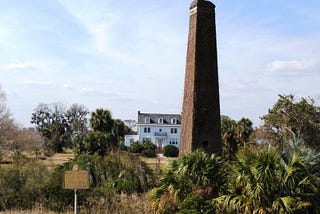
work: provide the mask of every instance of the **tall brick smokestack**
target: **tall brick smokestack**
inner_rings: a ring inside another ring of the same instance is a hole
[[[203,149],[209,154],[214,153],[221,154],[222,147],[221,142],[219,88],[218,79],[217,52],[216,37],[215,14],[215,5],[209,1],[201,0],[196,0],[191,3],[187,54],[185,75],[184,96],[183,101],[182,118],[181,139],[179,151],[180,155],[191,152],[197,149]]]

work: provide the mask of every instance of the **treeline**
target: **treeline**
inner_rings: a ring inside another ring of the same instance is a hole
[[[41,134],[44,139],[44,148],[49,152],[57,153],[62,152],[64,148],[74,148],[77,155],[85,153],[92,154],[97,153],[101,155],[114,148],[120,147],[123,143],[124,135],[130,133],[131,129],[124,125],[124,122],[119,119],[113,119],[109,110],[101,109],[96,109],[90,116],[88,120],[90,112],[84,105],[74,104],[68,109],[62,103],[53,103],[51,104],[39,104],[32,115],[31,122]]]
[[[75,158],[50,170],[45,166],[19,152],[13,152],[12,159],[14,164],[9,167],[0,167],[0,210],[21,209],[31,209],[39,207],[58,212],[64,212],[73,208],[73,191],[63,189],[63,171],[71,169],[74,164],[79,165],[80,169],[89,170],[90,190],[79,191],[79,202],[81,209],[89,213],[319,213],[320,161],[318,153],[320,146],[320,109],[312,99],[301,98],[297,101],[293,95],[279,95],[279,99],[266,115],[262,116],[263,126],[253,128],[251,120],[244,118],[237,121],[225,116],[221,116],[221,127],[223,151],[220,155],[208,155],[200,150],[178,158],[167,167],[159,167],[152,171],[137,155],[129,152],[140,153],[147,152],[152,146],[149,142],[137,143],[127,150],[122,150],[123,135],[130,131],[120,120],[114,120],[108,110],[98,109],[90,114],[84,106],[74,105],[67,109],[55,104],[40,104],[32,115],[32,120],[42,139],[48,155],[70,147],[74,150]],[[22,150],[18,143],[7,143],[16,151]]]

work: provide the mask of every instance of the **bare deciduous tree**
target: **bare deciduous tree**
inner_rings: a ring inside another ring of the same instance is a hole
[[[11,140],[12,136],[10,133],[12,130],[16,128],[16,126],[13,119],[12,120],[11,115],[6,103],[6,94],[5,94],[0,85],[0,145],[6,144],[7,142]]]

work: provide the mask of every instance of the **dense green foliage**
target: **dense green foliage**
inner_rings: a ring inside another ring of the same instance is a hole
[[[142,146],[142,144],[138,141],[134,141],[136,142],[131,143],[129,149],[130,152],[133,153],[141,153],[143,149]]]
[[[68,110],[62,103],[54,103],[50,104],[39,104],[32,115],[31,123],[35,124],[36,129],[41,133],[45,140],[44,148],[50,152],[62,152],[64,148],[74,148],[76,154],[78,155],[86,153],[92,154],[97,153],[102,156],[106,154],[106,152],[118,147],[123,144],[124,135],[130,131],[120,119],[113,119],[109,110],[102,109],[98,109],[94,112],[92,112],[90,120],[90,126],[93,131],[88,131],[88,118],[89,111],[83,105],[73,104]]]
[[[144,156],[147,157],[155,157],[156,155],[156,148],[157,148],[150,140],[146,140],[142,142],[137,141],[132,143],[129,148],[129,151],[133,153],[139,153]]]
[[[300,138],[309,146],[319,151],[320,147],[320,107],[315,105],[314,101],[310,99],[301,98],[298,102],[293,95],[280,95],[278,100],[270,110],[269,108],[268,114],[263,116],[262,119],[264,123],[261,134],[262,133],[259,137],[266,141],[270,142],[274,144],[281,144],[289,139],[294,135]]]
[[[103,133],[99,131],[95,131],[97,132],[89,132],[83,141],[79,142],[75,147],[75,151],[77,155],[84,154],[88,154],[92,155],[96,153],[101,156],[105,155],[108,149],[110,149],[114,146],[112,142],[112,136],[109,134]]]
[[[120,200],[120,195],[122,194],[143,193],[154,185],[154,177],[152,172],[145,163],[141,161],[136,157],[124,151],[118,151],[114,153],[110,153],[104,157],[97,155],[92,155],[84,154],[77,157],[76,159],[69,162],[63,166],[67,169],[69,169],[75,164],[79,165],[80,168],[89,170],[90,180],[90,190],[86,191],[81,202],[80,203],[87,208],[100,206],[109,211],[112,212],[118,204]],[[104,203],[100,205],[101,199],[105,199]]]
[[[0,167],[0,211],[5,210],[16,209],[20,210],[31,209],[36,206],[40,205],[46,208],[60,213],[73,208],[73,190],[68,190],[63,188],[63,175],[65,170],[70,170],[75,163],[83,170],[89,170],[90,190],[78,190],[78,195],[79,205],[87,210],[101,209],[105,213],[112,213],[124,206],[122,199],[123,195],[127,197],[132,194],[142,194],[155,185],[155,180],[152,172],[145,163],[139,160],[139,158],[124,151],[119,151],[114,153],[109,153],[108,156],[103,157],[96,154],[92,155],[86,154],[81,155],[70,161],[53,169],[53,171],[48,171],[44,165],[38,164],[31,160],[21,161],[19,165],[14,165],[10,168],[4,169]],[[128,200],[132,200],[129,196]],[[147,205],[145,209],[149,209]]]
[[[228,162],[219,158],[214,155],[210,156],[201,151],[197,151],[189,155],[181,157],[172,163],[170,168],[164,175],[161,180],[161,186],[153,194],[153,201],[157,202],[157,213],[249,213],[320,213],[320,195],[318,190],[320,186],[320,160],[319,155],[304,145],[301,141],[295,139],[286,143],[284,147],[274,147],[270,145],[266,145],[255,149],[249,148],[241,149],[236,155],[234,161]]]
[[[216,207],[219,213],[319,213],[319,195],[318,191],[319,187],[319,175],[320,171],[319,164],[319,156],[306,148],[300,143],[292,140],[283,151],[271,146],[267,146],[258,151],[246,150],[239,152],[235,163],[231,165],[231,169],[228,173],[228,189],[227,193],[217,198],[213,199],[213,203]]]
[[[65,211],[68,208],[72,207],[73,197],[73,191],[68,190],[63,188],[63,174],[65,169],[61,166],[57,166],[52,173],[48,174],[47,178],[43,184],[42,189],[42,191],[40,197],[42,197],[43,205],[45,207],[50,210],[61,212]]]
[[[176,146],[172,145],[166,145],[163,150],[163,155],[166,157],[178,157],[179,153],[179,149]]]
[[[224,164],[221,158],[215,155],[208,156],[204,151],[197,151],[189,155],[185,155],[177,160],[173,161],[168,171],[164,175],[160,181],[160,186],[155,197],[159,204],[158,208],[160,213],[166,213],[166,210],[178,211],[178,209],[185,209],[193,207],[193,209],[199,208],[198,212],[201,210],[211,211],[213,207],[207,201],[214,197],[219,196],[223,190],[225,184],[224,169]]]
[[[45,148],[50,152],[62,152],[64,147],[72,148],[72,135],[81,132],[86,132],[87,120],[87,116],[89,112],[84,106],[75,104],[70,107],[67,111],[66,108],[63,104],[59,103],[53,103],[51,104],[39,104],[32,115],[31,119],[31,123],[35,125],[36,129],[40,132],[45,139]]]
[[[101,109],[96,109],[96,111],[94,112],[92,112],[90,120],[90,125],[94,132],[95,131],[99,131],[105,133],[110,133],[112,130],[113,124],[114,122],[112,118],[111,113],[109,110]]]
[[[223,146],[222,156],[229,160],[234,156],[237,151],[239,147],[245,147],[250,141],[250,137],[253,132],[252,122],[248,119],[247,118],[243,118],[238,121],[233,120],[227,116],[222,115],[221,118],[221,131]]]
[[[15,167],[6,169],[0,168],[0,210],[17,209],[29,209],[33,207],[38,203],[41,203],[42,186],[45,181],[47,177],[48,172],[44,166],[31,161],[22,165],[16,165]]]
[[[101,156],[105,156],[107,152],[111,151],[120,147],[123,142],[124,136],[128,130],[125,127],[124,123],[120,119],[113,120],[110,111],[102,109],[97,109],[94,113],[93,111],[90,121],[90,125],[94,131],[89,131],[74,147],[76,155],[85,154],[90,154],[92,155],[96,153]]]

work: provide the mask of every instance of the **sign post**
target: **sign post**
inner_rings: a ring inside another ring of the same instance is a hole
[[[74,189],[74,214],[78,214],[78,210],[77,199],[77,189]]]
[[[79,169],[78,165],[75,164],[72,169],[72,170],[64,172],[64,188],[67,189],[73,189],[74,191],[74,214],[78,214],[77,195],[77,190],[80,189],[88,189],[89,187],[89,174],[87,170],[79,170]]]

